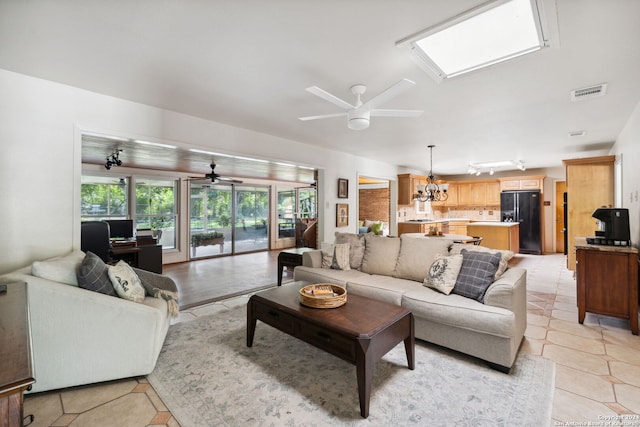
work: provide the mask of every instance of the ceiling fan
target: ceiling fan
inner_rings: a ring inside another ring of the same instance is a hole
[[[189,179],[193,181],[202,181],[206,180],[212,182],[210,183],[227,182],[239,184],[243,182],[243,181],[232,178],[222,176],[216,173],[215,170],[216,165],[213,161],[210,165],[211,169],[211,173],[205,174],[205,177],[190,177]]]
[[[367,87],[363,84],[358,84],[351,86],[350,90],[357,98],[354,106],[349,103],[316,86],[312,86],[305,89],[307,91],[345,110],[345,112],[341,113],[330,114],[314,116],[300,117],[299,119],[303,121],[313,120],[343,116],[347,116],[349,130],[362,130],[369,127],[371,116],[394,117],[419,117],[424,111],[419,110],[378,109],[377,107],[395,97],[416,84],[412,81],[407,79],[402,79],[365,103],[361,102],[361,97],[366,91]]]

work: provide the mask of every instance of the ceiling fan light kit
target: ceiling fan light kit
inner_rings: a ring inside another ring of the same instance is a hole
[[[377,109],[377,107],[403,92],[416,84],[408,79],[403,79],[396,83],[365,103],[362,102],[361,97],[366,91],[367,86],[363,84],[357,84],[350,87],[351,93],[356,96],[356,101],[354,105],[347,102],[316,86],[306,88],[307,91],[337,106],[346,112],[312,116],[300,117],[299,120],[305,121],[336,117],[346,116],[347,120],[348,128],[352,130],[362,130],[367,129],[370,125],[370,116],[399,117],[417,117],[424,112],[420,110],[389,110]]]

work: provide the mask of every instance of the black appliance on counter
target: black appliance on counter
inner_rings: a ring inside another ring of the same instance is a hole
[[[597,219],[598,228],[595,232],[595,237],[587,237],[587,243],[592,244],[614,246],[631,246],[630,236],[629,217],[628,209],[620,208],[596,208],[592,214],[592,217]]]
[[[501,194],[501,220],[504,222],[519,222],[519,252],[527,254],[541,254],[541,195],[539,190],[522,190],[518,191],[503,191]]]

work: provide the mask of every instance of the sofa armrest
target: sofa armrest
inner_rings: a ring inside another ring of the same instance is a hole
[[[306,267],[321,268],[322,266],[322,250],[313,250],[311,251],[307,251],[302,254],[302,259],[303,263],[302,265]]]
[[[514,306],[518,299],[523,299],[526,303],[526,270],[518,267],[512,267],[507,269],[501,277],[489,286],[485,294],[484,299],[485,304],[504,308],[514,312],[516,308],[521,308]]]

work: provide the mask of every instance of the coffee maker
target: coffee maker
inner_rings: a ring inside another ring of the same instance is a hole
[[[630,238],[629,217],[628,209],[618,208],[596,208],[591,216],[597,219],[598,228],[595,232],[595,237],[587,237],[587,243],[592,244],[615,246],[631,246]]]

